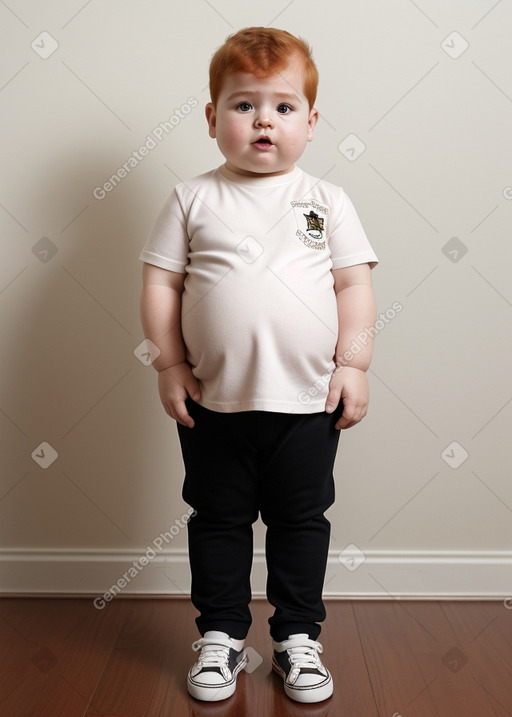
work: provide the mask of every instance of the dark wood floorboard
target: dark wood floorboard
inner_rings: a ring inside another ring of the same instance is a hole
[[[95,610],[91,600],[17,599],[0,600],[0,626],[10,634],[0,643],[0,716],[5,717],[72,717],[85,714],[89,702],[97,687],[118,633],[125,623],[130,603],[119,602],[109,615]],[[15,655],[15,664],[10,660]]]
[[[190,699],[186,690],[186,674],[195,657],[190,644],[199,637],[194,624],[195,611],[187,599],[115,599],[101,611],[94,608],[92,599],[6,598],[0,601],[0,717],[253,717],[325,717],[512,717],[512,610],[507,610],[502,602],[402,601],[339,600],[326,602],[328,615],[320,639],[324,647],[324,661],[333,674],[336,689],[331,700],[315,705],[299,705],[285,697],[280,679],[271,672],[271,646],[267,622],[272,609],[264,599],[252,601],[253,623],[246,642],[250,657],[249,668],[239,676],[236,694],[228,700],[210,705]]]

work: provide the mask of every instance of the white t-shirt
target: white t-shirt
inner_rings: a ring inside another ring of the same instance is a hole
[[[201,405],[214,411],[229,412],[256,410],[290,413],[316,413],[324,410],[338,333],[337,309],[331,270],[364,263],[374,266],[378,260],[368,241],[352,203],[341,188],[313,177],[296,167],[288,174],[270,177],[240,177],[223,166],[176,186],[162,209],[140,256],[142,261],[176,272],[187,273],[182,298],[182,329],[189,362],[201,386]]]

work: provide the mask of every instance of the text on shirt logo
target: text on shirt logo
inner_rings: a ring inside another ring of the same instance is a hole
[[[298,227],[296,234],[305,246],[317,250],[322,250],[326,248],[324,237],[325,235],[325,226],[328,212],[328,208],[312,199],[304,201],[292,201],[291,204],[293,208]]]

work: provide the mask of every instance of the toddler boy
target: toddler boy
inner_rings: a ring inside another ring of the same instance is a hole
[[[350,349],[356,336],[375,323],[375,307],[369,270],[378,262],[349,199],[342,189],[307,174],[294,165],[313,136],[319,113],[314,107],[318,74],[307,43],[284,31],[265,28],[248,28],[232,35],[213,57],[210,67],[210,102],[205,106],[209,132],[227,161],[222,166],[174,187],[139,258],[144,262],[141,316],[145,336],[161,350],[155,362],[160,398],[167,413],[177,421],[185,469],[183,496],[195,512],[188,525],[193,604],[200,613],[196,621],[201,637],[192,647],[200,653],[188,676],[188,690],[195,698],[214,702],[234,694],[237,676],[247,663],[243,646],[251,621],[250,609],[253,524],[260,513],[266,527],[267,597],[276,610],[269,621],[273,647],[273,669],[283,678],[286,695],[299,702],[319,702],[333,694],[332,677],[320,660],[319,623],[326,618],[322,597],[331,526],[323,514],[334,501],[333,469],[340,429],[352,427],[366,415],[368,400],[367,370],[372,356],[371,340],[356,355]]]

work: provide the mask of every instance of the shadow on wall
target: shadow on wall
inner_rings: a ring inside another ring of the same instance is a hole
[[[4,482],[0,504],[0,523],[5,548],[42,549],[111,549],[140,550],[185,511],[181,495],[182,467],[175,427],[163,412],[158,397],[155,372],[133,353],[143,338],[139,320],[140,271],[139,252],[154,219],[154,204],[147,184],[128,178],[101,202],[91,194],[100,177],[109,177],[117,162],[107,147],[94,147],[95,161],[88,149],[77,150],[72,158],[42,169],[47,181],[29,177],[27,206],[31,216],[42,217],[37,231],[29,227],[23,258],[26,264],[0,295],[0,311],[6,327],[4,343],[4,382],[1,404],[4,415]]]

